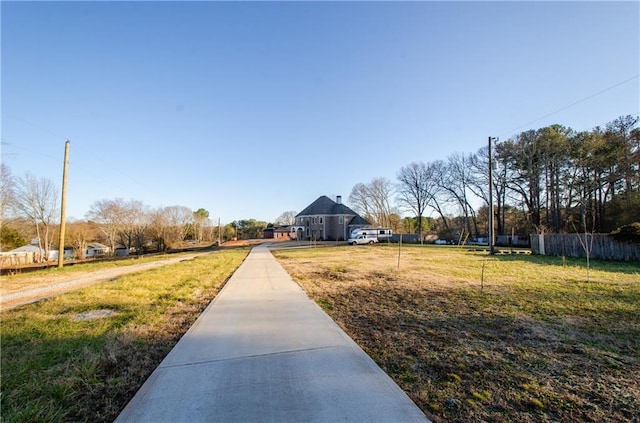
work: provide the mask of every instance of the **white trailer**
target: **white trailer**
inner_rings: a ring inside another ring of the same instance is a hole
[[[356,239],[360,235],[370,238],[372,237],[381,242],[384,241],[390,241],[393,233],[392,229],[390,228],[376,227],[378,228],[362,228],[354,229],[351,233],[349,239]]]

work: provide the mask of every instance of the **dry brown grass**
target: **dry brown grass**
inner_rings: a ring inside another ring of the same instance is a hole
[[[277,251],[273,253],[293,277],[410,396],[435,421],[521,421],[528,422],[551,421],[638,421],[640,414],[640,270],[637,265],[593,263],[590,283],[586,283],[586,270],[580,261],[569,260],[566,266],[561,259],[540,257],[489,257],[485,254],[444,247],[404,247],[398,269],[398,247],[376,246]],[[483,261],[485,266],[485,282],[481,281]]]

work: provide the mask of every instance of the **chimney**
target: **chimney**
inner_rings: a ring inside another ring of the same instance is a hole
[[[341,195],[337,195],[336,198],[336,203],[338,204],[342,204],[342,197]]]

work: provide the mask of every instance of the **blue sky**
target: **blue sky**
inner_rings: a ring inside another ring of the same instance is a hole
[[[28,172],[60,184],[65,139],[71,140],[67,216],[82,219],[95,201],[119,197],[139,200],[151,207],[176,205],[207,209],[214,220],[229,221],[252,218],[271,222],[286,210],[300,211],[320,195],[347,197],[355,184],[383,176],[393,180],[400,168],[412,162],[442,159],[455,152],[476,152],[491,135],[506,139],[521,131],[558,123],[583,131],[639,110],[640,14],[638,2],[191,2],[1,2],[2,83],[2,160],[18,178]]]

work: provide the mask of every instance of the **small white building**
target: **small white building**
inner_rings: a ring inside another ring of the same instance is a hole
[[[96,242],[92,242],[87,244],[87,248],[85,251],[85,258],[94,257],[101,257],[107,255],[110,251],[110,247],[100,243]]]

